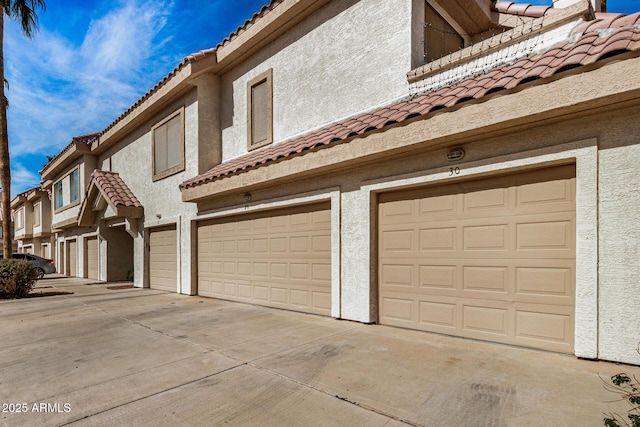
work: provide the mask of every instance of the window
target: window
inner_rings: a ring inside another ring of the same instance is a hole
[[[251,150],[273,143],[273,106],[272,69],[269,70],[248,82],[247,98],[248,150]]]
[[[62,181],[60,181],[56,183],[54,187],[56,188],[54,190],[55,194],[55,208],[58,209],[62,207],[63,205],[63,194]]]
[[[159,123],[152,129],[153,149],[153,181],[158,180],[182,171],[185,169],[184,154],[184,107]]]
[[[79,198],[78,176],[78,169],[75,169],[70,175],[70,202],[72,203],[78,200]]]
[[[15,217],[15,226],[16,230],[23,229],[24,227],[24,214],[25,210],[23,206],[21,208],[17,210]]]
[[[54,184],[54,208],[56,211],[77,205],[80,203],[80,192],[79,177],[79,167],[77,167]]]
[[[457,51],[464,47],[464,38],[427,2],[425,3],[424,55],[426,64]]]
[[[33,205],[33,226],[38,228],[41,224],[41,202],[38,202]]]

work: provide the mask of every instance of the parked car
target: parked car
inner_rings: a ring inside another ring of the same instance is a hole
[[[22,253],[13,253],[12,256],[15,259],[25,259],[31,262],[33,266],[37,269],[38,273],[38,279],[40,279],[46,274],[56,273],[56,269],[53,260],[40,257],[35,255]],[[0,254],[0,259],[4,258],[2,254]]]

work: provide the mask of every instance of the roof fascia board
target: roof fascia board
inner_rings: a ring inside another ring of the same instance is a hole
[[[331,0],[285,0],[263,16],[257,19],[253,23],[230,40],[220,45],[217,49],[217,60],[220,66],[227,69],[274,40],[281,35],[329,2]]]
[[[78,225],[77,220],[76,218],[69,218],[69,219],[58,222],[59,223],[52,224],[52,232],[56,232],[63,229],[72,227]]]
[[[368,162],[394,155],[403,155],[417,149],[430,149],[443,145],[476,139],[480,136],[507,134],[517,129],[561,119],[565,120],[627,103],[640,104],[640,74],[635,71],[640,68],[640,56],[636,56],[625,60],[614,60],[590,71],[582,69],[575,74],[565,76],[544,84],[535,84],[510,94],[503,94],[449,111],[445,110],[423,118],[418,118],[404,125],[400,124],[345,143],[242,172],[182,190],[182,200],[186,202],[197,202],[209,198],[246,191],[291,180],[294,175],[298,178],[314,176],[351,165]],[[575,90],[580,87],[590,87],[589,91]],[[388,141],[394,141],[392,148]],[[544,104],[538,101],[545,98]]]
[[[190,79],[192,71],[192,63],[188,63],[178,71],[161,86],[139,105],[136,106],[119,121],[105,131],[97,140],[92,143],[91,150],[95,154],[99,154],[114,144],[125,135],[130,132],[143,121],[147,120],[160,110],[163,106],[182,95],[193,87],[188,83]]]
[[[428,0],[432,6],[443,10],[448,15],[455,18],[456,24],[460,26],[466,34],[471,35],[486,31],[492,24],[492,15],[490,2],[481,0]]]
[[[422,80],[432,75],[440,73],[461,65],[473,58],[478,58],[508,47],[521,42],[543,30],[548,31],[580,18],[594,18],[593,10],[588,0],[583,0],[567,8],[559,9],[557,13],[549,14],[531,21],[526,25],[522,25],[492,37],[479,44],[474,44],[441,59],[426,64],[407,73],[407,80],[412,83]]]
[[[46,197],[48,198],[48,193],[40,190],[36,190],[31,192],[27,195],[27,200],[30,201],[32,201],[36,199]]]
[[[67,147],[59,157],[40,171],[43,181],[54,180],[59,172],[66,167],[73,161],[90,152],[91,148],[86,143],[74,141]]]
[[[11,200],[10,207],[15,210],[16,209],[23,204],[27,200],[25,196],[21,195],[18,195],[20,196],[16,196],[12,201]]]

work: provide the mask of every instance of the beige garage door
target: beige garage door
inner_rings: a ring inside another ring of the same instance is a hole
[[[86,270],[87,278],[98,280],[99,278],[99,271],[98,242],[98,237],[86,239],[86,246],[85,250],[86,256]]]
[[[385,324],[569,353],[573,352],[575,276],[575,166],[565,166],[518,174],[415,190],[379,195],[379,262],[378,266],[380,322]]]
[[[150,287],[156,289],[177,292],[177,233],[175,225],[168,226],[150,230],[149,235],[150,249],[149,260],[150,272],[149,276],[150,280]]]
[[[200,222],[198,229],[198,295],[214,297],[330,316],[331,308],[331,236],[330,205],[324,204],[294,208],[253,215],[246,215],[219,220]]]
[[[67,241],[67,248],[68,246],[67,255],[67,276],[77,276],[77,243],[74,239],[73,241]]]

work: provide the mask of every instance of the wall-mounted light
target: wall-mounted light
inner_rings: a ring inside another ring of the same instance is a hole
[[[252,200],[252,196],[251,193],[245,193],[244,195],[244,199],[247,203],[251,201]]]
[[[451,148],[447,153],[447,160],[450,161],[457,161],[463,159],[465,154],[464,150],[461,148]]]
[[[156,214],[156,218],[159,219],[163,218],[162,217],[162,215],[160,214]]]

